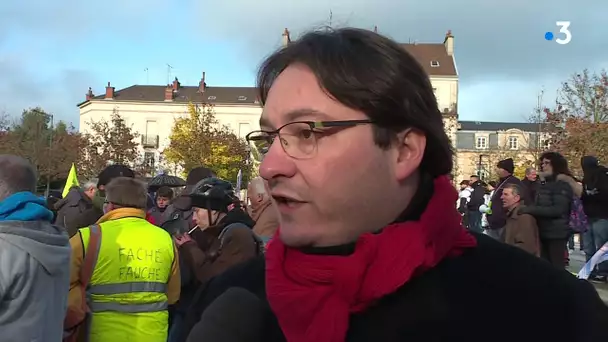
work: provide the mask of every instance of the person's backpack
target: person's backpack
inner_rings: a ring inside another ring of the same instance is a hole
[[[583,233],[587,231],[589,227],[588,219],[584,211],[583,205],[581,200],[577,197],[573,196],[569,218],[569,226],[574,232],[579,233]]]
[[[97,260],[101,243],[101,226],[93,224],[90,228],[90,235],[79,277],[81,297],[80,307],[76,308],[72,307],[68,307],[64,323],[64,333],[63,342],[76,342],[87,336],[91,318],[91,312],[88,306],[86,294]]]
[[[218,249],[218,254],[221,253],[225,241],[225,237],[228,232],[235,229],[246,229],[251,235],[252,239],[256,246],[257,251],[258,251],[257,255],[263,254],[265,250],[264,242],[255,234],[251,228],[244,224],[240,223],[232,223],[223,228],[218,237],[220,241],[220,245]]]

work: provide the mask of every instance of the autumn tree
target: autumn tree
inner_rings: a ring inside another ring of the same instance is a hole
[[[139,134],[133,130],[132,126],[128,125],[124,119],[117,110],[114,110],[109,120],[92,121],[88,122],[89,130],[84,135],[85,143],[81,149],[82,159],[79,169],[79,176],[83,176],[89,178],[95,176],[109,164],[121,164],[128,165],[133,167],[141,160],[140,155],[138,142]]]
[[[79,148],[82,144],[82,138],[75,130],[73,126],[69,126],[65,123],[60,121],[54,126],[52,115],[39,108],[24,110],[20,119],[12,125],[6,125],[0,132],[3,136],[2,153],[8,153],[22,156],[36,166],[41,182],[56,181],[65,178],[69,171],[71,164],[79,162]]]
[[[8,114],[5,111],[0,114],[0,154],[6,154],[10,153],[9,149],[10,145],[9,136],[9,131],[10,127],[9,118]]]
[[[587,155],[593,155],[604,161],[608,160],[608,73],[604,70],[599,73],[590,73],[587,69],[582,72],[572,76],[569,80],[563,83],[554,108],[544,108],[544,118],[546,122],[546,132],[550,138],[550,149],[557,151],[565,155],[574,171],[580,174],[580,157]]]
[[[213,105],[207,104],[196,105],[191,103],[188,107],[188,116],[176,119],[170,137],[170,145],[162,152],[168,162],[176,164],[186,173],[192,169],[203,165],[215,171],[219,177],[236,183],[238,171],[242,170],[244,183],[249,179],[251,168],[248,162],[250,151],[245,141],[239,138],[226,127],[220,125],[216,119]]]

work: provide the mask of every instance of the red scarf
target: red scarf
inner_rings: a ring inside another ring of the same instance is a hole
[[[350,315],[364,310],[382,297],[394,292],[413,277],[435,266],[446,257],[460,255],[464,249],[476,246],[476,240],[461,226],[461,217],[455,207],[457,192],[446,177],[439,177],[434,182],[434,193],[419,221],[395,223],[385,227],[380,234],[366,233],[359,238],[353,254],[346,256],[312,255],[287,247],[277,238],[270,243],[266,255],[266,286],[269,303],[286,337],[288,342],[345,342]]]

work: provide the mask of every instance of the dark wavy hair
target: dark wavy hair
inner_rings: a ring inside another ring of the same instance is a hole
[[[331,29],[328,28],[310,32],[271,55],[260,65],[257,80],[260,101],[264,106],[270,89],[280,73],[292,64],[301,64],[306,66],[315,74],[322,89],[332,98],[348,107],[365,113],[374,123],[374,143],[381,148],[386,149],[395,141],[398,133],[410,128],[417,129],[426,135],[426,146],[420,168],[433,176],[450,174],[453,167],[453,152],[451,143],[444,129],[443,118],[437,103],[429,77],[416,59],[395,41],[371,31],[353,28]]]
[[[545,159],[550,160],[553,171],[553,174],[556,176],[560,174],[569,175],[567,176],[574,177],[568,167],[568,162],[564,156],[557,152],[544,152],[539,159],[539,163],[543,163],[541,162]]]

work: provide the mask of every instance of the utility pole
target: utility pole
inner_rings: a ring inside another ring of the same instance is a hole
[[[170,84],[172,80],[172,72],[173,66],[167,63],[167,84]]]
[[[50,193],[50,175],[52,160],[53,137],[54,133],[54,117],[51,113],[50,116],[50,125],[49,146],[49,152],[47,180],[47,182],[45,194],[45,198],[48,198]]]
[[[332,25],[333,14],[332,10],[330,10],[329,15],[329,26],[331,29]]]
[[[539,158],[543,147],[542,144],[542,132],[543,134],[542,125],[544,120],[542,120],[542,114],[543,110],[542,106],[544,93],[544,86],[539,93],[537,97],[537,106],[535,111],[536,115],[535,119],[537,132],[536,133],[536,157]]]

